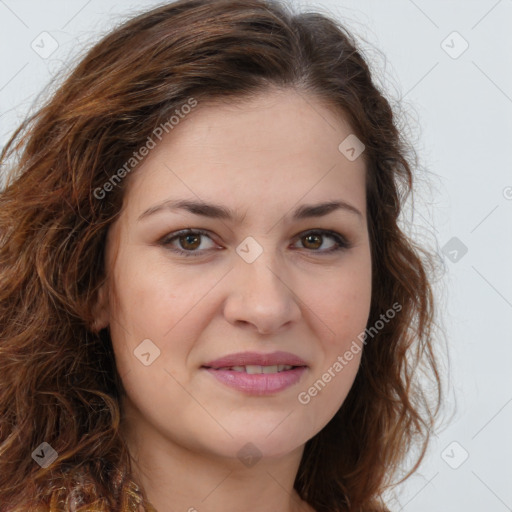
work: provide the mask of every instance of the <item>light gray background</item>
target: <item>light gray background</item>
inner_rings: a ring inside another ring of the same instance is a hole
[[[512,510],[512,391],[510,371],[512,360],[512,227],[512,0],[448,1],[404,0],[294,1],[299,5],[315,7],[341,19],[356,35],[364,39],[362,46],[375,71],[377,80],[395,100],[399,100],[420,158],[418,200],[412,233],[437,251],[446,273],[436,286],[451,363],[444,371],[449,384],[444,429],[437,435],[419,472],[390,495],[392,511],[422,512],[443,511],[487,512]],[[0,145],[4,145],[9,134],[24,117],[52,75],[123,18],[157,3],[152,1],[88,0],[0,0]],[[50,49],[52,40],[40,33],[48,32],[59,47],[46,59],[31,48],[39,46],[39,52]],[[455,236],[455,246],[445,246]]]

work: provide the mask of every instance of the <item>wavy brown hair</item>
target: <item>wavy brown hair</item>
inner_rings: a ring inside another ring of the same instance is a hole
[[[1,153],[2,168],[13,167],[0,195],[0,512],[39,510],[136,511],[153,509],[132,474],[129,453],[120,432],[122,383],[116,369],[108,328],[96,333],[92,327],[98,290],[105,279],[104,254],[107,230],[120,214],[127,178],[100,200],[96,192],[146,141],[151,132],[192,97],[199,101],[242,99],[269,91],[269,87],[288,88],[315,99],[342,113],[366,148],[368,225],[372,255],[373,285],[369,327],[396,301],[403,307],[400,314],[367,343],[352,390],[334,418],[306,444],[294,487],[317,512],[362,512],[386,510],[381,495],[393,483],[410,448],[420,447],[408,474],[415,470],[423,457],[440,402],[440,382],[434,348],[434,309],[427,254],[399,229],[399,214],[413,187],[412,162],[390,104],[377,87],[354,38],[341,24],[320,13],[296,13],[288,5],[268,0],[180,0],[139,15],[119,26],[91,48],[47,102],[18,128]],[[57,451],[58,459],[45,469],[36,464],[30,454],[44,441]],[[431,397],[416,383],[420,368],[429,378]]]

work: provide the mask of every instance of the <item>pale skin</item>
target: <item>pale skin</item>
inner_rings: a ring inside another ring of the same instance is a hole
[[[122,402],[124,432],[134,461],[134,471],[157,511],[222,512],[314,511],[292,489],[305,444],[328,423],[348,395],[359,366],[361,354],[357,354],[307,404],[299,403],[298,394],[308,390],[345,353],[367,325],[371,295],[371,257],[366,215],[365,164],[362,157],[350,162],[337,147],[353,131],[345,120],[311,96],[289,90],[272,90],[249,101],[207,105],[200,104],[156,146],[128,181],[121,216],[109,231],[106,263],[108,279],[100,294],[95,329],[110,327],[117,367],[127,393]],[[265,352],[285,351],[299,356],[308,363],[300,382],[269,396],[252,396],[222,384],[201,367],[210,360],[241,351]],[[142,213],[172,198],[214,203],[233,210],[240,219],[217,219],[165,207],[141,218]],[[318,218],[291,219],[297,206],[340,201],[346,205]],[[264,251],[250,264],[235,251],[247,237],[252,237]],[[150,340],[161,354],[147,366],[133,353],[143,340]],[[325,229],[341,234],[350,247],[327,253],[338,241],[318,231]],[[236,454],[248,444],[260,460],[249,466]],[[187,228],[208,231],[197,239],[166,236]],[[188,257],[173,252],[171,248],[200,254]],[[317,232],[312,239],[305,234],[308,230]]]

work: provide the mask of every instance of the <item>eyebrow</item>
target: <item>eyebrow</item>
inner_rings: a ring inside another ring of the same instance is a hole
[[[241,222],[242,218],[230,209],[221,205],[201,201],[189,200],[174,200],[170,199],[147,209],[138,217],[138,221],[165,210],[175,210],[182,209],[199,216]],[[299,220],[309,218],[316,218],[325,216],[337,210],[342,210],[356,215],[362,218],[362,214],[357,208],[346,202],[341,200],[337,200],[311,205],[302,205],[295,209],[292,215],[292,220]]]

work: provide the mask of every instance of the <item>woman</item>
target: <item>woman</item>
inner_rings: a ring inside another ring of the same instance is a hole
[[[387,511],[382,496],[413,444],[421,449],[410,474],[423,458],[439,401],[439,379],[432,342],[433,304],[425,257],[397,225],[400,209],[412,186],[412,173],[389,104],[376,87],[351,35],[334,21],[318,14],[296,14],[282,4],[261,0],[181,0],[134,17],[94,46],[44,107],[18,129],[2,153],[2,163],[19,156],[0,198],[0,298],[1,510],[166,511]],[[437,398],[430,404],[416,380],[420,367],[430,379]]]

